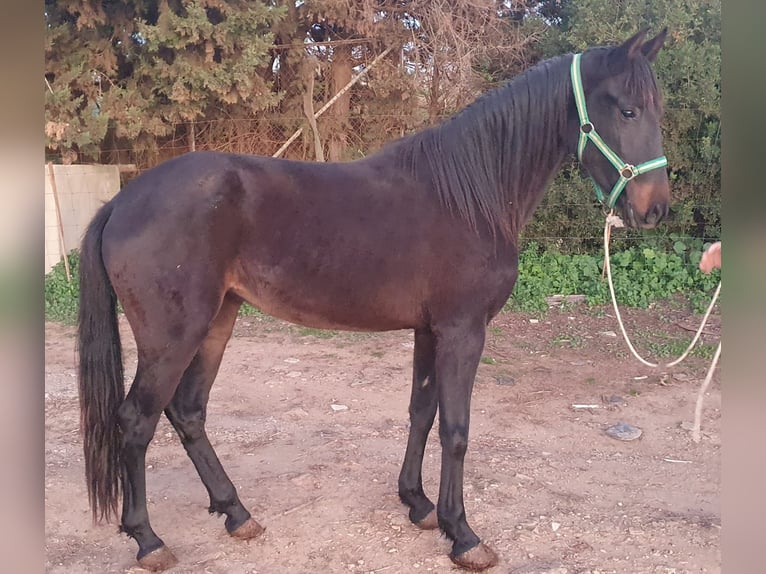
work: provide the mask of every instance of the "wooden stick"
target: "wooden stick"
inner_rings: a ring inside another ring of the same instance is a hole
[[[320,496],[316,497],[315,498],[284,511],[281,515],[286,516],[294,513],[310,506],[324,498],[321,494]]]
[[[680,323],[676,322],[675,325],[687,331],[696,332],[697,328],[688,327]],[[709,336],[715,336],[716,334],[708,331],[702,330],[701,334]]]
[[[392,50],[394,46],[390,46],[380,54],[367,66],[353,78],[321,108],[313,115],[315,119],[319,117],[328,109],[349,89]],[[289,146],[303,131],[302,125],[291,136],[272,156],[276,158],[281,156]]]
[[[71,284],[71,274],[68,261],[64,239],[63,226],[55,176],[52,162],[48,162],[48,169],[50,177],[56,212],[58,233],[60,246],[60,250],[63,255],[67,280]]]

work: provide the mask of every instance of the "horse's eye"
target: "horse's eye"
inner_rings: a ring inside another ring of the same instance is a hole
[[[634,111],[629,109],[625,109],[621,110],[622,115],[626,118],[635,118],[636,116]]]

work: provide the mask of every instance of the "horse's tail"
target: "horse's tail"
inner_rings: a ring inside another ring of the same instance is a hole
[[[116,308],[117,298],[106,272],[101,253],[103,230],[111,215],[113,206],[108,202],[97,213],[91,222],[81,244],[79,268],[79,289],[78,345],[79,355],[78,386],[84,450],[85,470],[89,499],[94,521],[103,520],[109,521],[112,516],[117,517],[117,505],[121,490],[122,470],[120,451],[122,439],[117,419],[117,411],[125,396],[122,356]]]

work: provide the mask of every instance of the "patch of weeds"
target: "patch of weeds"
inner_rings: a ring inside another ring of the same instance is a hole
[[[664,358],[674,358],[679,356],[685,352],[691,342],[692,338],[685,337],[680,339],[673,339],[668,334],[662,333],[656,333],[652,336],[661,338],[660,342],[656,340],[646,341],[645,345],[653,356]],[[711,360],[715,353],[716,346],[698,343],[695,347],[688,355],[691,356]]]
[[[46,320],[61,322],[70,325],[76,324],[79,310],[79,253],[74,249],[67,256],[71,274],[71,282],[67,280],[65,264],[63,259],[53,267],[49,273],[45,276],[44,285],[45,316]]]
[[[595,378],[591,377],[590,377],[585,380],[585,384],[590,385],[595,385],[597,382]]]
[[[640,395],[641,393],[639,390],[635,389],[630,389],[628,392],[629,395],[635,397]]]
[[[384,355],[385,354],[381,351],[373,351],[372,353],[371,351],[371,356],[375,357],[376,358],[382,358]]]
[[[307,336],[311,336],[317,338],[323,339],[327,339],[332,338],[338,335],[338,331],[318,329],[306,327],[297,327],[297,334],[302,337]]]
[[[704,274],[697,268],[703,247],[702,239],[688,239],[684,241],[670,234],[671,244],[661,244],[648,239],[640,245],[613,252],[611,256],[612,275],[617,299],[623,306],[646,308],[654,301],[670,299],[682,295],[677,301],[697,312],[703,312],[711,294],[720,279],[720,270],[708,275]],[[548,311],[546,296],[584,294],[589,306],[606,304],[610,300],[607,282],[602,279],[603,254],[565,254],[552,249],[547,250],[531,241],[519,256],[519,278],[504,309],[528,312]]]
[[[481,363],[489,365],[493,365],[497,363],[497,361],[493,358],[489,356],[484,356],[480,359]]]
[[[576,349],[581,348],[584,344],[584,339],[581,335],[565,334],[560,334],[553,339],[552,344],[558,347],[567,347],[571,349]]]
[[[265,319],[273,319],[271,316],[264,313],[259,309],[247,303],[243,303],[240,307],[238,314],[239,317],[255,317]]]
[[[494,326],[489,328],[490,332],[493,336],[500,336],[503,334],[503,330],[500,327]]]

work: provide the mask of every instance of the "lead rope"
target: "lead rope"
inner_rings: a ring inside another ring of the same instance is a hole
[[[617,303],[611,273],[609,243],[612,227],[624,227],[622,220],[612,211],[607,215],[604,232],[605,259],[604,263],[613,306],[621,332],[631,352],[635,358],[645,365],[653,368],[660,367],[672,367],[682,362],[688,355],[696,344],[707,322],[720,293],[721,285],[720,280],[709,306],[697,331],[689,346],[680,357],[664,365],[657,364],[646,360],[638,354],[627,335]],[[692,439],[696,444],[700,441],[701,418],[704,395],[710,383],[721,353],[721,341],[719,343],[705,379],[698,393],[695,409],[694,423],[692,429]]]

